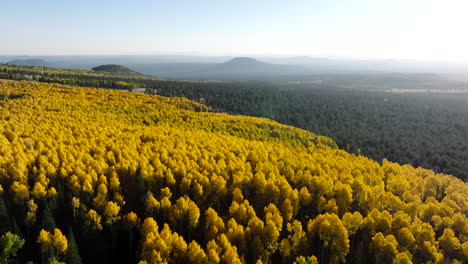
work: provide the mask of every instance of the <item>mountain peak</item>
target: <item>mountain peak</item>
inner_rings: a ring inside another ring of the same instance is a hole
[[[264,63],[253,58],[249,57],[235,57],[230,60],[224,63],[227,64],[235,64],[240,65],[244,64],[245,65],[260,64],[264,64]]]

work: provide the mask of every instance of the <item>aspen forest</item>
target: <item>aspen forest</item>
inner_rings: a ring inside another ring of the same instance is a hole
[[[468,182],[468,142],[466,138],[468,131],[468,96],[460,96],[456,94],[439,94],[435,93],[409,94],[390,93],[380,89],[369,91],[359,89],[341,88],[336,85],[342,82],[360,87],[359,78],[371,78],[367,76],[344,76],[338,75],[324,76],[325,82],[318,84],[282,84],[269,81],[232,81],[212,82],[180,81],[151,77],[133,72],[127,73],[94,71],[82,69],[75,69],[19,66],[0,64],[0,78],[19,80],[29,77],[40,82],[56,83],[81,86],[130,90],[138,87],[149,93],[173,97],[185,97],[191,100],[201,102],[210,107],[212,112],[219,112],[268,118],[278,122],[300,128],[329,137],[341,148],[349,152],[366,156],[380,163],[385,158],[394,162],[430,169],[439,173],[449,174]],[[414,82],[401,87],[418,87]],[[393,85],[401,85],[395,80],[391,80]],[[444,82],[446,89],[453,86]]]
[[[330,138],[263,118],[213,113],[210,107],[187,99],[30,81],[0,81],[0,263],[68,263],[136,263],[140,264],[173,263],[220,263],[225,264],[298,263],[396,263],[468,263],[468,184],[453,176],[384,160],[378,162],[364,156],[346,152]]]

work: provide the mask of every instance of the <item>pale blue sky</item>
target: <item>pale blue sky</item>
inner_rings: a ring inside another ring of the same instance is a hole
[[[98,54],[154,54],[184,52],[192,52],[209,55],[304,55],[367,58],[403,58],[414,59],[468,61],[468,37],[466,31],[468,24],[468,4],[463,0],[290,0],[238,0],[234,1],[212,0],[203,1],[173,0],[160,1],[154,0],[78,0],[16,0],[12,1],[2,1],[0,13],[0,54],[31,55]]]

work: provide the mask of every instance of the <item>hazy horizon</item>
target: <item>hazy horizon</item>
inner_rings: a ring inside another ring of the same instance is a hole
[[[439,1],[404,0],[388,1],[363,0],[355,1],[273,1],[238,1],[230,3],[209,0],[201,2],[183,1],[162,2],[145,0],[139,1],[114,1],[106,0],[97,2],[88,0],[73,2],[53,0],[38,1],[3,2],[3,13],[0,19],[7,26],[3,32],[0,55],[52,56],[57,55],[154,55],[233,56],[305,56],[353,59],[387,59],[468,63],[468,52],[464,51],[468,43],[468,37],[463,32],[468,20],[464,15],[468,3],[459,0]]]
[[[344,60],[357,61],[381,61],[418,62],[423,63],[427,62],[432,63],[443,63],[464,66],[468,66],[468,61],[459,61],[439,59],[409,58],[386,57],[348,56],[320,55],[300,54],[284,54],[278,53],[279,54],[270,53],[272,54],[250,53],[226,53],[214,54],[198,52],[176,52],[164,52],[142,53],[116,53],[76,54],[72,53],[56,54],[33,54],[29,53],[19,54],[21,53],[15,54],[0,53],[0,57],[22,58],[23,57],[39,58],[70,57],[152,57],[176,57],[197,58],[195,57],[204,58],[227,58],[227,60],[238,57],[246,57],[261,60],[265,58],[276,58],[280,59],[295,58],[299,58],[301,57],[313,59]]]

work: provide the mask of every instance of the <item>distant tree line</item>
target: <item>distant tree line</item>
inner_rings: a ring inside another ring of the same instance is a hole
[[[142,87],[143,84],[137,83],[145,79],[143,75],[124,75],[116,73],[101,73],[92,71],[68,69],[64,69],[61,71],[60,69],[48,70],[51,68],[18,66],[4,65],[0,65],[0,79],[25,80],[32,80],[49,83],[58,83],[68,85],[74,85],[88,87],[97,87],[117,89],[130,90]]]

